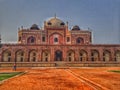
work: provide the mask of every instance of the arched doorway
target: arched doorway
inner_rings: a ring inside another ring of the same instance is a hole
[[[24,51],[22,50],[18,50],[16,53],[16,61],[19,62],[23,62],[24,60]]]
[[[3,62],[10,62],[11,60],[11,51],[7,50],[3,52]]]
[[[50,52],[46,50],[47,51],[43,51],[42,54],[42,60],[43,62],[47,62],[50,61]]]
[[[87,61],[87,52],[83,50],[82,49],[79,53],[79,61]]]
[[[96,50],[92,50],[91,55],[91,61],[98,61],[99,59],[99,52]]]
[[[110,51],[105,50],[103,53],[103,61],[110,61],[111,54]]]
[[[69,50],[67,53],[67,61],[74,61],[74,56],[75,58],[74,54],[75,55],[73,50]]]
[[[55,52],[55,61],[62,61],[62,51],[58,50]]]
[[[120,50],[119,50],[115,52],[115,61],[120,62]]]
[[[36,62],[37,60],[37,54],[36,50],[31,50],[29,53],[29,61],[32,62]]]

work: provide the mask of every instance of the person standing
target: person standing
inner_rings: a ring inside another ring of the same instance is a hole
[[[16,71],[16,63],[14,63],[13,70]]]

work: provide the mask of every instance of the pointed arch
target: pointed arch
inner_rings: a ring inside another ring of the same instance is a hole
[[[37,60],[37,51],[36,50],[33,50],[29,51],[29,61],[32,62],[36,62]]]
[[[56,50],[55,53],[55,61],[62,61],[63,55],[62,51],[60,50]]]
[[[15,54],[16,60],[16,62],[24,62],[24,60],[25,54],[23,50],[17,50]]]
[[[110,61],[111,56],[111,52],[108,50],[104,50],[103,55],[103,61]]]
[[[28,36],[27,43],[30,44],[34,44],[36,41],[35,37],[31,36],[29,38]]]
[[[10,62],[11,60],[11,51],[9,50],[4,50],[2,54],[3,58],[3,60],[1,61],[6,62]]]
[[[117,50],[115,53],[115,61],[120,62],[120,50]]]
[[[79,61],[87,61],[88,54],[87,53],[85,50],[80,50],[79,55]]]
[[[68,52],[67,50],[67,61],[74,61],[75,57],[75,52],[73,50],[69,50]]]
[[[64,39],[63,41],[63,35],[62,34],[58,32],[55,32],[49,35],[49,43],[52,44],[63,44]]]
[[[50,61],[50,52],[47,50],[46,50],[42,52],[42,61],[46,62]]]
[[[91,61],[98,61],[99,59],[99,54],[98,50],[92,50],[91,53]]]
[[[83,38],[79,37],[76,39],[76,44],[83,44],[84,42]]]

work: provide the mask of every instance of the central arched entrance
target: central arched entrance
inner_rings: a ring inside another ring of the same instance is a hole
[[[58,50],[56,51],[55,52],[55,61],[62,61],[62,51]]]

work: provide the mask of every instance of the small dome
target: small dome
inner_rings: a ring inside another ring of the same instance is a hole
[[[30,27],[30,29],[39,30],[39,29],[38,25],[34,24]]]
[[[72,30],[80,30],[79,26],[75,25],[76,26],[73,26]]]
[[[62,27],[66,24],[64,22],[56,17],[54,17],[52,18],[46,22],[46,26],[55,27]]]

